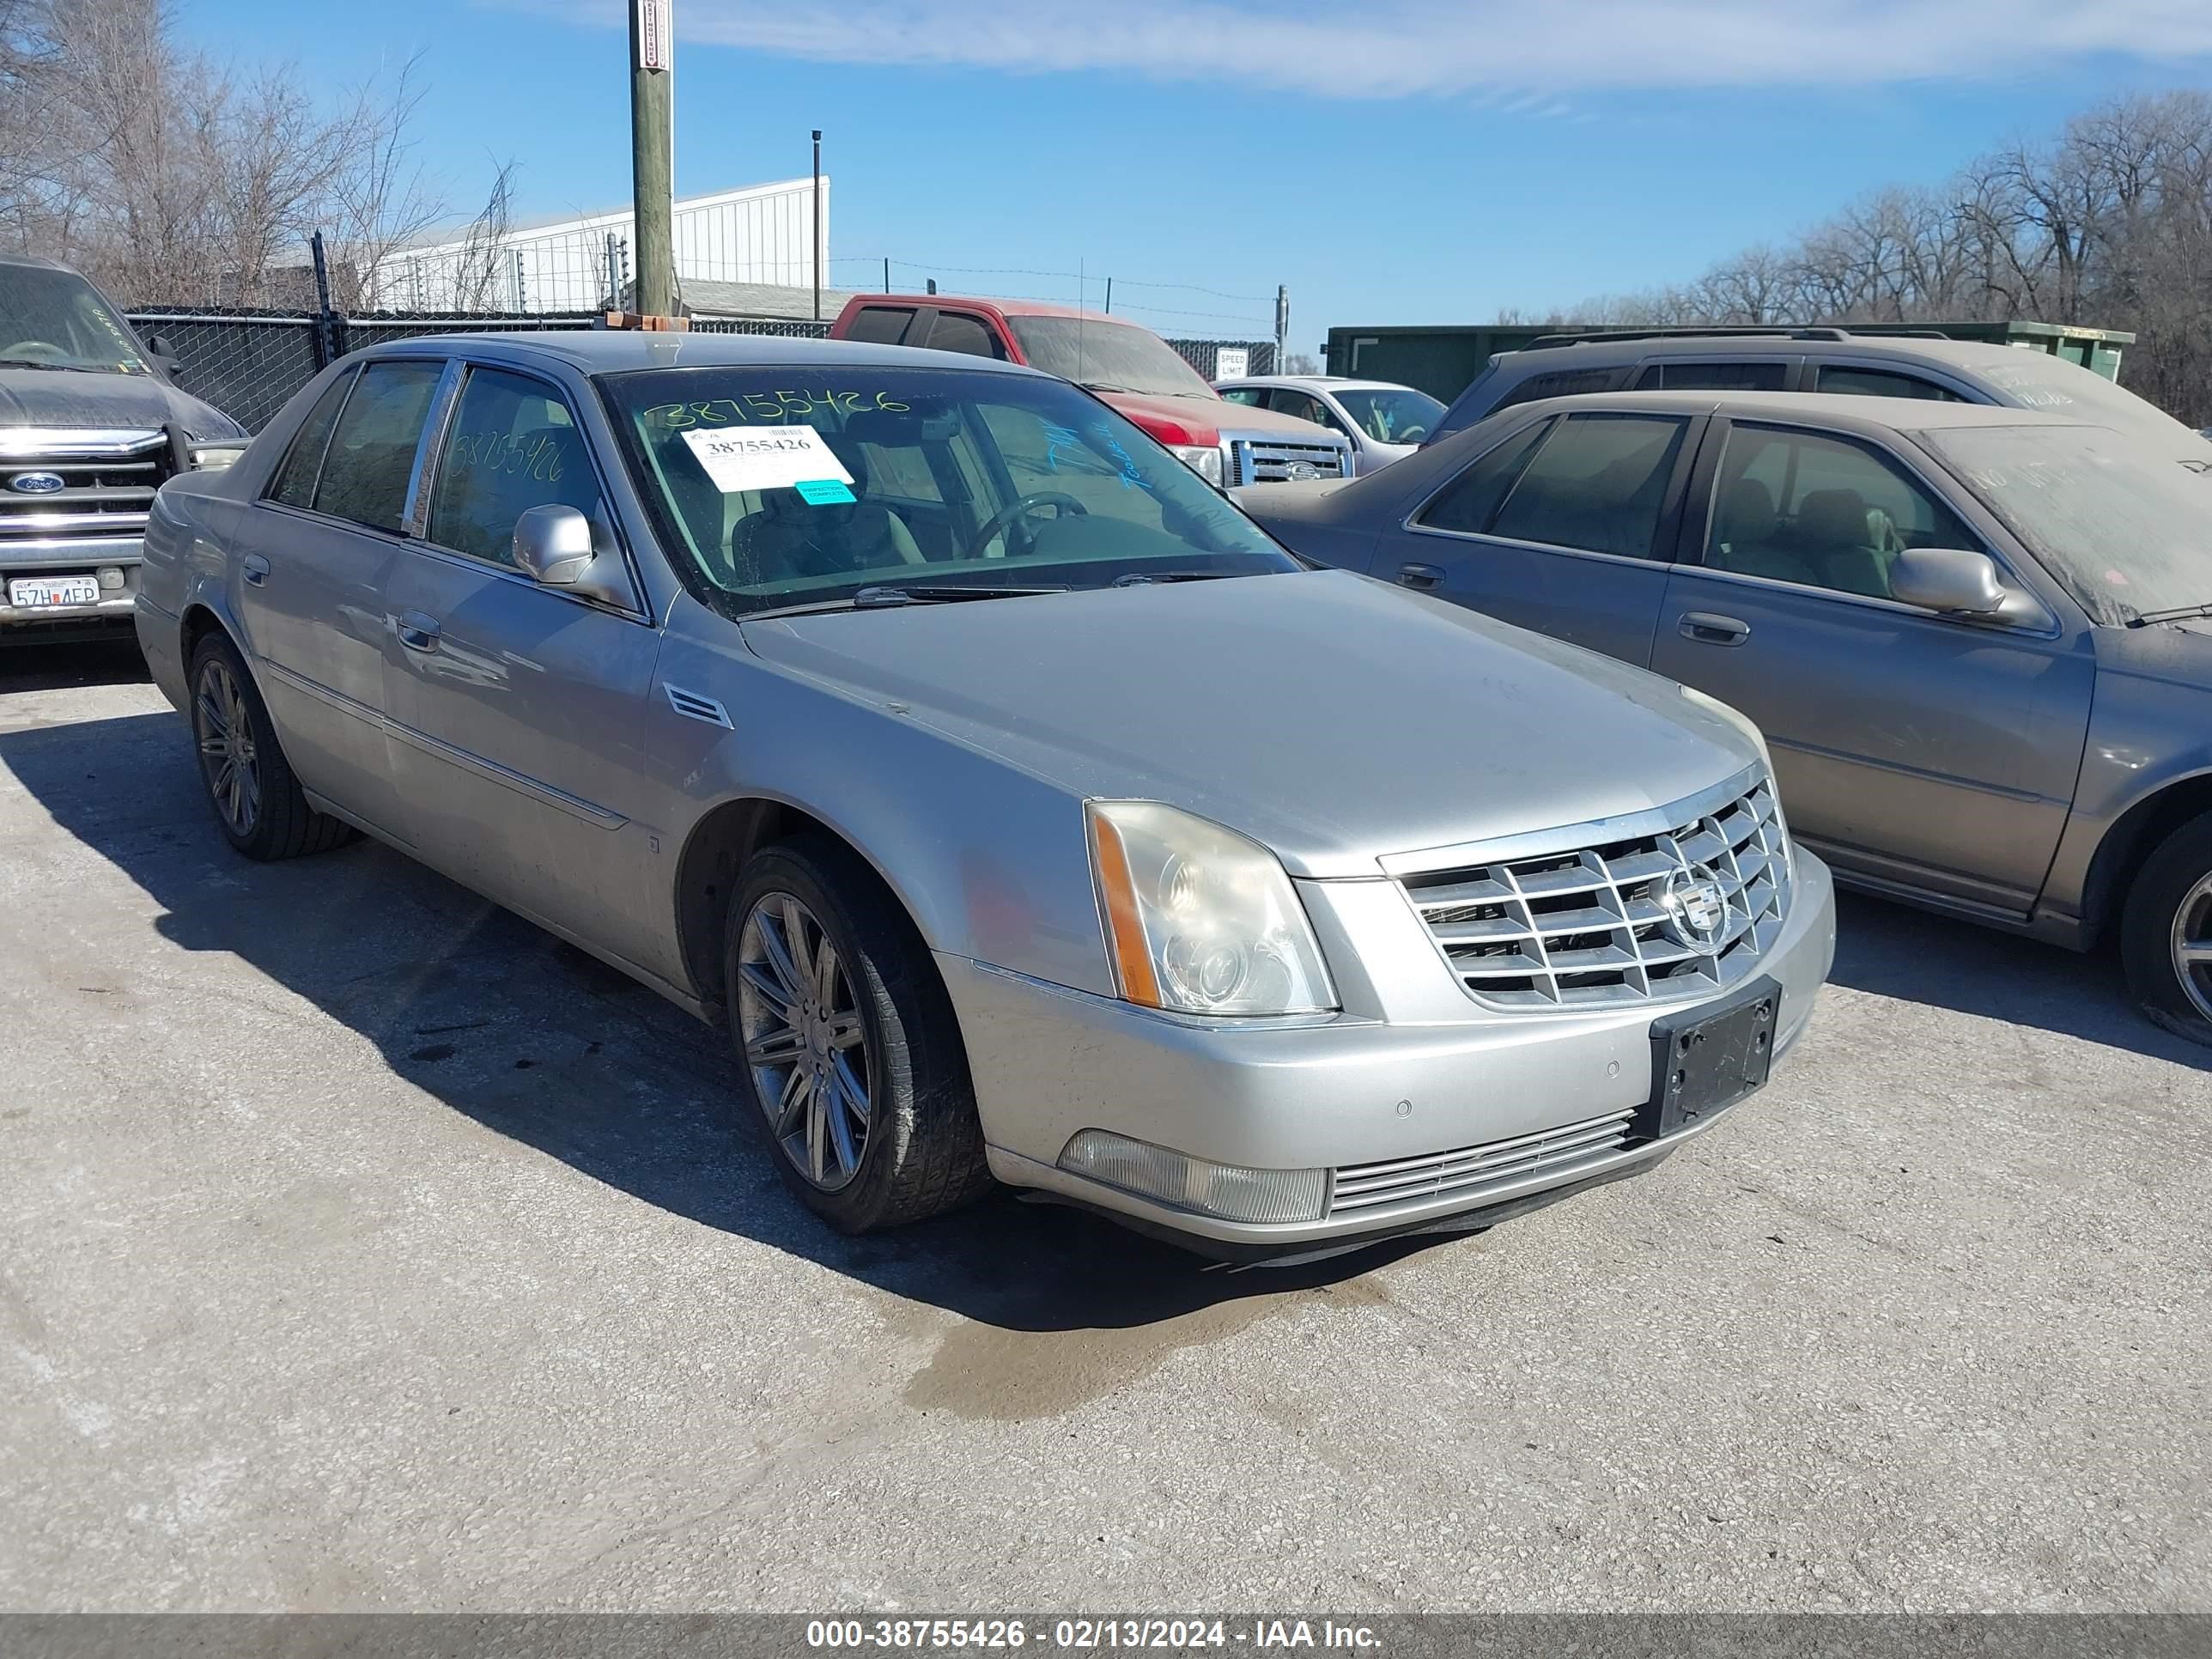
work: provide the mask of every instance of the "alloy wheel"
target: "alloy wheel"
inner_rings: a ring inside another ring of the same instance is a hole
[[[804,902],[789,892],[770,891],[759,897],[745,917],[738,948],[739,1036],[759,1100],[775,1139],[795,1170],[823,1192],[838,1191],[855,1178],[866,1153],[872,1108],[866,1030],[847,969],[819,921]]]
[[[2190,888],[2175,909],[2171,929],[2171,948],[2173,968],[2184,990],[2202,1018],[2212,1022],[2212,872],[2206,873]]]
[[[195,732],[204,774],[216,809],[234,835],[243,837],[252,836],[261,812],[261,783],[258,757],[245,698],[229,665],[216,655],[203,664],[193,705]]]

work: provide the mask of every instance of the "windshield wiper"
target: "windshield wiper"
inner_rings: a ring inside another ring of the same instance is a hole
[[[918,586],[870,586],[854,594],[851,603],[855,608],[874,608],[902,605],[912,603],[941,603],[1036,596],[1069,591],[1066,586],[1024,586],[943,584]]]
[[[1224,579],[1236,573],[1211,570],[1190,570],[1185,569],[1158,572],[1133,571],[1115,578],[1109,585],[1115,587],[1126,587],[1146,585]]]
[[[0,368],[50,370],[65,370],[78,368],[82,366],[50,361],[8,357],[0,359]]]
[[[2138,628],[2171,621],[2212,617],[2212,600],[2192,605],[2133,614],[2125,624],[2130,628]]]

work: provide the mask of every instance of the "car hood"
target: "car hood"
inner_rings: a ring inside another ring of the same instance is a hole
[[[1085,798],[1161,799],[1235,829],[1273,848],[1294,875],[1375,878],[1379,857],[1622,815],[1678,800],[1730,777],[1757,758],[1751,741],[1727,722],[1693,707],[1669,681],[1459,608],[1340,571],[1319,572],[761,619],[741,625],[747,646],[768,663],[927,726]]]
[[[241,439],[248,435],[235,421],[155,376],[82,370],[0,368],[0,428],[24,426],[154,428],[174,423],[194,440]]]
[[[1340,441],[1334,434],[1316,423],[1263,409],[1230,403],[1223,398],[1098,392],[1101,399],[1141,426],[1164,422],[1211,428],[1218,431],[1273,434],[1289,440],[1306,441]]]

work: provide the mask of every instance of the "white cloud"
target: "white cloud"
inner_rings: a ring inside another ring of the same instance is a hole
[[[994,69],[1025,74],[1093,70],[1350,97],[1448,95],[1490,100],[1619,88],[1858,85],[2049,72],[2071,54],[2103,52],[2150,64],[2212,59],[2212,8],[2197,0],[1131,0],[1103,8],[1092,0],[853,0],[817,5],[789,0],[677,0],[679,41],[831,62]],[[623,0],[489,0],[486,3],[620,27],[626,10]]]

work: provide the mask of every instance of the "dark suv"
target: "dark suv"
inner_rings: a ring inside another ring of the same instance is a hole
[[[1553,397],[1620,391],[1796,392],[1885,396],[2020,407],[2071,416],[2135,435],[2150,449],[2200,470],[2212,470],[2212,442],[2144,400],[2094,372],[2039,350],[1941,337],[1855,335],[1842,328],[1819,327],[1707,335],[1613,333],[1556,336],[1519,351],[1498,354],[1455,400],[1424,443],[1433,444],[1508,406]]]

